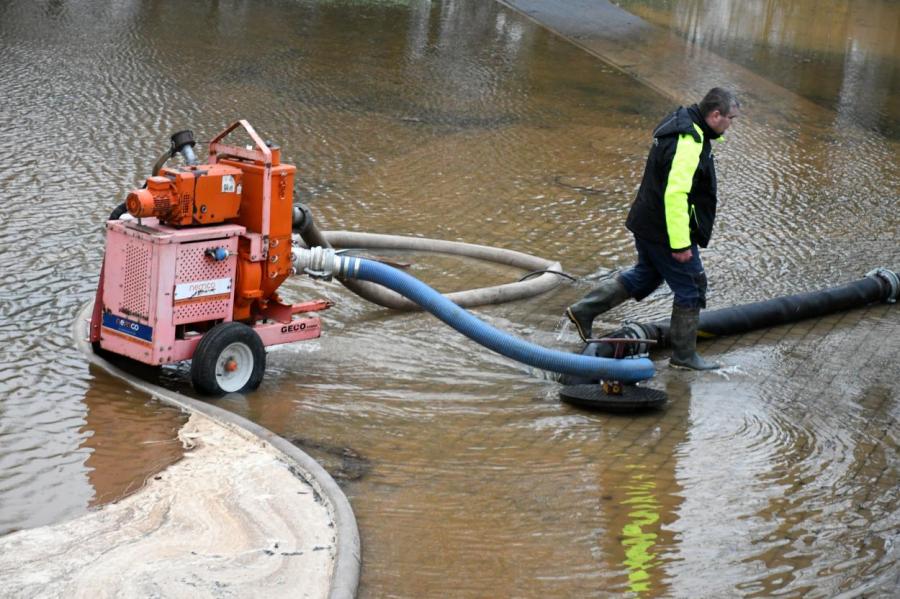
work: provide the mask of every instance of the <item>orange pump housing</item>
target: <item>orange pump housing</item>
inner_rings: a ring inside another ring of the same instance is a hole
[[[240,214],[228,221],[247,227],[248,232],[268,231],[262,248],[255,247],[254,238],[250,236],[240,236],[239,243],[234,312],[234,320],[242,320],[257,316],[264,316],[281,303],[275,291],[292,272],[291,249],[293,190],[296,168],[292,165],[280,164],[278,151],[274,151],[269,180],[268,190],[265,184],[267,166],[230,157],[221,159],[219,163],[240,168],[244,180]],[[263,208],[267,202],[269,206],[268,227]]]
[[[264,143],[246,121],[239,121],[218,135],[209,145],[208,163],[190,166],[162,168],[158,176],[149,177],[144,188],[130,192],[126,200],[126,209],[134,217],[156,217],[162,223],[177,227],[200,226],[225,222],[243,226],[247,231],[239,237],[233,312],[233,321],[254,321],[264,317],[290,321],[291,306],[282,303],[275,291],[292,272],[291,249],[293,190],[296,167],[280,163],[280,149]],[[254,141],[256,146],[241,147],[224,144],[220,141],[238,126],[242,126]]]

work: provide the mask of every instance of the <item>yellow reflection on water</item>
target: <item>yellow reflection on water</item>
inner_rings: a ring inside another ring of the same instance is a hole
[[[660,504],[655,496],[656,484],[651,475],[645,472],[645,466],[639,464],[627,465],[627,469],[632,471],[625,486],[627,498],[621,504],[633,509],[627,512],[628,521],[622,529],[621,542],[625,552],[624,564],[628,572],[628,589],[635,593],[643,593],[650,590],[650,571],[657,565],[656,556],[652,549],[657,543]]]

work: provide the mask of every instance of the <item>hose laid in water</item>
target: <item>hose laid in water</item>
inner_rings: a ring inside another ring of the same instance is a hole
[[[339,248],[356,248],[436,252],[484,260],[523,269],[527,271],[561,271],[560,263],[516,251],[474,244],[423,238],[341,231],[321,231],[316,225],[308,207],[301,204],[294,208],[294,229],[308,247]],[[458,305],[466,308],[503,303],[535,296],[553,289],[561,283],[560,275],[550,272],[546,272],[530,280],[449,293],[444,296]],[[343,285],[361,297],[380,306],[403,311],[413,311],[422,309],[419,305],[384,287],[370,282],[353,280],[341,280]]]
[[[868,272],[864,278],[840,286],[731,307],[701,312],[697,336],[702,339],[737,334],[823,316],[879,302],[894,303],[900,298],[900,278],[896,273],[885,268],[878,268]],[[645,339],[657,341],[656,347],[669,347],[670,341],[668,320],[651,323],[629,323],[604,337],[617,338]],[[593,343],[587,345],[581,354],[597,357],[611,357],[615,347],[608,343]],[[629,354],[645,354],[650,346],[630,346]],[[572,379],[565,384],[582,384],[590,381]]]
[[[872,270],[862,279],[832,288],[788,296],[701,313],[697,337],[706,338],[736,334],[822,316],[863,306],[880,301],[893,303],[897,300],[900,287],[897,274],[885,268]]]
[[[648,358],[626,359],[622,360],[592,357],[549,349],[523,340],[501,331],[485,323],[419,280],[403,272],[376,261],[350,256],[339,256],[329,249],[317,247],[309,249],[293,248],[293,262],[295,270],[325,279],[335,276],[341,279],[352,279],[373,282],[388,288],[417,304],[459,332],[487,348],[519,362],[544,370],[576,376],[619,380],[626,383],[632,383],[651,378],[654,374],[654,366]]]

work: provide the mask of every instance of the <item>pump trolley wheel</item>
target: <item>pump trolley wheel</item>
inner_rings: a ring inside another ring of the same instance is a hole
[[[228,393],[254,390],[261,384],[265,369],[266,355],[263,343],[258,334],[250,327],[244,324],[235,322],[217,324],[201,338],[193,357],[191,367],[191,378],[194,389],[199,393],[206,395],[222,395]]]

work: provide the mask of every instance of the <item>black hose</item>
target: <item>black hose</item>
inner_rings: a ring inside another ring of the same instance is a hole
[[[862,279],[836,287],[720,309],[701,312],[697,337],[701,339],[729,335],[734,335],[823,316],[865,306],[880,301],[890,303],[896,302],[900,293],[900,278],[892,271],[882,268],[870,272]],[[653,323],[627,323],[621,328],[603,336],[610,338],[646,339],[656,341],[656,347],[669,347],[669,321],[658,321]],[[596,342],[586,345],[581,354],[596,357],[612,357],[615,349],[611,343]],[[634,345],[626,347],[626,356],[642,355],[648,351],[648,345]],[[594,382],[570,376],[563,381],[568,385]]]
[[[127,208],[126,203],[123,202],[114,208],[109,217],[108,220],[119,220],[119,218],[127,212]]]
[[[157,176],[164,165],[173,155],[172,150],[167,150],[159,156],[152,169],[151,174],[153,176]],[[146,187],[146,181],[144,185]]]
[[[701,312],[697,336],[707,338],[738,334],[758,329],[776,326],[810,318],[815,318],[890,299],[891,286],[888,280],[876,275],[829,289],[798,294],[734,307]]]
[[[555,270],[543,269],[545,270],[540,270],[532,271],[527,273],[519,279],[520,282],[528,279],[532,277],[540,274],[549,273],[564,277],[574,282],[577,281],[577,278],[567,273]]]

